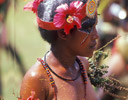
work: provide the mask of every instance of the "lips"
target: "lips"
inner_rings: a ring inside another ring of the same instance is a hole
[[[96,49],[96,41],[94,41],[94,42],[90,44],[90,48],[92,49]]]

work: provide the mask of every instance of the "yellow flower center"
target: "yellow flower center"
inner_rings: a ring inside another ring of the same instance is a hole
[[[67,22],[70,23],[74,22],[73,21],[73,17],[69,15],[67,18]]]

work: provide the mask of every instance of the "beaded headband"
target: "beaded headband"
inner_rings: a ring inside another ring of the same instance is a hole
[[[37,18],[37,22],[39,26],[40,27],[47,30],[57,30],[64,29],[64,32],[67,34],[69,34],[71,29],[75,27],[76,25],[77,29],[80,29],[81,28],[81,24],[82,18],[83,20],[86,16],[90,18],[94,18],[97,12],[97,0],[88,0],[87,3],[83,4],[83,2],[79,1],[75,1],[71,2],[69,6],[68,5],[67,3],[59,5],[56,9],[55,12],[57,13],[54,15],[53,22],[47,22],[40,19],[37,14],[37,10],[40,3],[44,1],[42,0],[35,0],[30,2],[26,5],[25,4],[24,10],[27,11],[34,11],[32,12],[36,13]]]

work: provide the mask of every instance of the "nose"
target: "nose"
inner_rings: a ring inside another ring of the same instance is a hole
[[[99,38],[99,35],[95,27],[94,29],[92,39],[95,40]]]

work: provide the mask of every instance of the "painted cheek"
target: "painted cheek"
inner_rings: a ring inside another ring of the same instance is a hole
[[[99,38],[98,32],[97,32],[96,28],[94,28],[92,34],[91,33],[92,40],[95,40]]]
[[[87,39],[89,35],[88,33],[83,39],[81,42],[81,46],[84,42],[86,42]]]
[[[95,29],[95,38],[98,39],[99,37],[99,35],[95,27],[94,31]]]

